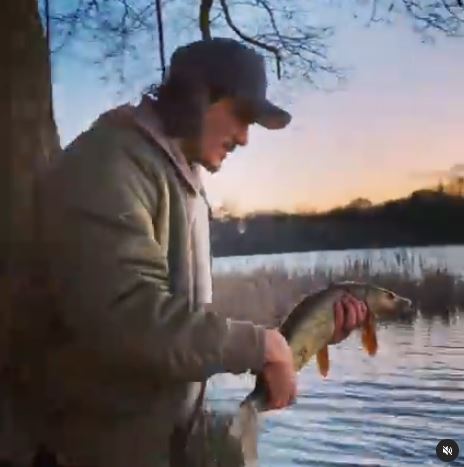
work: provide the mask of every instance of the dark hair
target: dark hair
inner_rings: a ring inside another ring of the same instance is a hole
[[[167,80],[159,85],[153,85],[147,93],[153,100],[159,115],[163,123],[166,134],[171,137],[182,138],[196,138],[201,132],[202,117],[209,105],[226,96],[226,93],[222,90],[209,87],[201,77],[192,74],[186,75],[177,74],[167,78]]]

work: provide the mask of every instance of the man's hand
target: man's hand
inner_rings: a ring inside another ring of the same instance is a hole
[[[330,344],[336,344],[348,337],[352,330],[361,326],[367,318],[368,312],[367,306],[364,302],[357,299],[350,294],[346,294],[340,301],[336,302],[334,306],[335,320],[335,331]]]
[[[293,403],[296,397],[296,374],[294,367],[292,352],[285,339],[279,331],[273,329],[271,330],[266,330],[265,339],[265,365],[262,374],[268,389],[269,399],[268,410],[276,409],[280,409]]]

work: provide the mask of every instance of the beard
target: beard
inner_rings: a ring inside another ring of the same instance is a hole
[[[199,163],[201,159],[201,146],[199,140],[195,138],[196,139],[190,138],[192,139],[185,139],[181,141],[181,147],[184,154],[189,164],[194,163]]]
[[[195,138],[196,139],[186,139],[182,141],[181,146],[189,164],[195,163],[200,165],[206,169],[209,173],[213,174],[219,171],[221,164],[219,166],[211,164],[208,160],[204,160],[202,157],[202,150],[200,140]]]
[[[213,174],[219,171],[221,166],[215,166],[210,164],[206,162],[201,162],[200,160],[199,164],[203,166],[206,170],[212,174]]]

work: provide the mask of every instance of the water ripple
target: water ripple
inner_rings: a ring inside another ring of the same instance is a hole
[[[457,441],[461,449],[461,457],[449,465],[464,466],[464,334],[464,315],[453,319],[452,325],[445,325],[439,320],[425,322],[419,318],[411,326],[388,324],[379,330],[378,337],[380,346],[378,354],[373,359],[363,354],[357,338],[349,339],[330,350],[331,370],[326,380],[320,376],[314,363],[299,374],[299,396],[296,404],[284,410],[271,412],[262,416],[259,449],[262,467],[318,466],[435,466],[444,465],[436,459],[435,448],[440,439],[451,438]],[[208,398],[216,404],[238,404],[253,386],[254,377],[221,376],[208,386]]]

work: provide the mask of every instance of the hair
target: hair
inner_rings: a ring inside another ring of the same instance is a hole
[[[209,105],[226,96],[225,90],[216,88],[212,86],[208,86],[205,81],[198,75],[191,73],[189,75],[181,74],[171,75],[161,84],[152,86],[147,94],[151,98],[163,123],[166,134],[171,137],[176,138],[185,138],[187,139],[196,138],[201,134],[203,117]]]

